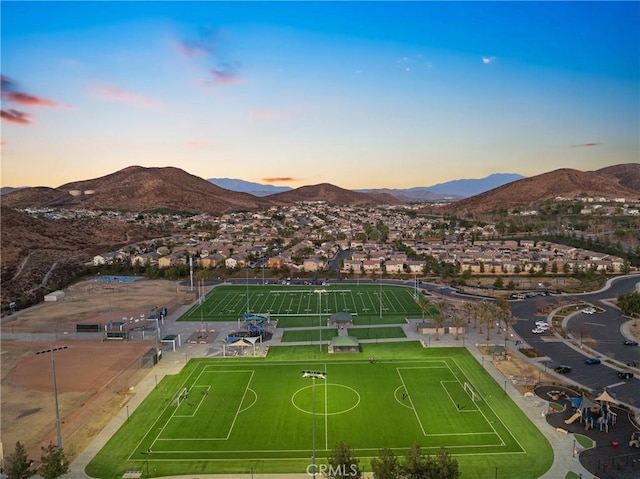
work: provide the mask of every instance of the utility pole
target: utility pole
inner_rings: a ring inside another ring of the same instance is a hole
[[[63,441],[61,431],[61,423],[60,419],[58,398],[57,385],[56,375],[55,358],[54,352],[61,350],[68,349],[67,345],[61,347],[53,348],[45,350],[37,351],[36,354],[43,354],[50,353],[51,357],[52,373],[53,386],[55,409],[56,418],[57,440],[58,449],[61,451],[63,450]]]

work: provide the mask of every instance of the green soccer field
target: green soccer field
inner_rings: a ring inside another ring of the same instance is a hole
[[[381,318],[386,316],[409,317],[420,318],[421,311],[415,300],[416,289],[402,286],[376,285],[344,285],[311,286],[237,285],[223,285],[213,288],[202,301],[198,302],[181,317],[180,321],[237,321],[246,312],[277,318],[282,321],[293,320],[303,321],[299,326],[313,323],[313,318],[330,315],[337,312],[350,312],[354,317]]]
[[[148,470],[151,476],[204,473],[304,472],[310,460],[314,442],[318,464],[324,463],[335,443],[343,439],[353,448],[367,470],[369,460],[381,447],[390,447],[400,456],[416,441],[429,454],[445,446],[459,461],[465,477],[492,477],[495,468],[511,471],[509,477],[539,477],[551,464],[552,454],[548,443],[469,353],[461,348],[426,350],[409,343],[402,345],[368,345],[363,353],[352,355],[327,355],[311,360],[295,359],[306,354],[320,356],[316,349],[275,347],[267,360],[209,359],[191,360],[180,375],[165,378],[90,464],[86,471],[93,477],[120,477],[126,470]],[[302,371],[324,371],[326,379],[304,378]]]

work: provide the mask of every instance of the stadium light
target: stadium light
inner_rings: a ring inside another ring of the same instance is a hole
[[[318,294],[318,298],[319,306],[318,304],[319,316],[319,337],[320,343],[319,347],[320,349],[320,353],[322,350],[322,328],[321,330],[322,322],[321,318],[322,316],[322,303],[321,299],[323,294],[327,293],[327,291],[323,289],[317,289],[313,291],[313,292]]]
[[[321,379],[326,379],[326,372],[322,371],[313,371],[306,370],[302,371],[302,378],[312,378],[312,445],[312,478],[315,479],[316,475],[316,464],[315,429],[315,382],[316,378]]]
[[[52,348],[45,350],[37,351],[36,355],[49,353],[51,354],[52,372],[53,386],[55,409],[56,418],[57,440],[58,449],[61,451],[63,450],[63,441],[61,433],[61,426],[59,410],[56,375],[55,360],[54,352],[61,350],[68,349],[67,345],[62,347]]]

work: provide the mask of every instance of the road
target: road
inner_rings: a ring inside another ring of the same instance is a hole
[[[544,303],[549,303],[556,300],[553,296],[541,297],[540,296],[509,302],[512,313],[518,320],[512,329],[528,344],[549,358],[547,367],[552,368],[561,364],[572,366],[572,371],[566,377],[596,392],[605,388],[617,399],[635,407],[640,407],[640,370],[634,369],[635,377],[630,380],[619,379],[617,373],[625,363],[633,361],[640,364],[640,348],[636,346],[624,346],[623,341],[628,338],[622,333],[623,326],[627,321],[618,310],[606,301],[614,299],[623,292],[637,291],[640,284],[640,274],[614,279],[603,290],[575,295],[571,298],[582,304],[596,306],[597,312],[591,315],[579,311],[566,318],[564,322],[566,330],[574,338],[574,342],[564,341],[559,334],[549,332],[542,334],[531,333],[536,320],[542,319],[535,314]],[[590,357],[601,357],[602,364],[588,365],[584,361]],[[616,359],[608,362],[607,358]]]

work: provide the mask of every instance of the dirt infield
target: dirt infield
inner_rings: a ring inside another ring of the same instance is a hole
[[[103,284],[87,281],[68,288],[64,301],[41,304],[3,319],[1,350],[1,423],[0,428],[5,454],[12,454],[16,440],[25,445],[30,458],[38,460],[41,454],[40,446],[57,442],[53,388],[52,353],[34,354],[40,350],[66,346],[68,348],[54,352],[59,407],[65,451],[69,459],[73,459],[124,406],[135,390],[135,386],[150,370],[142,368],[142,356],[154,346],[148,341],[135,342],[65,339],[65,331],[75,331],[77,323],[96,323],[103,324],[126,317],[137,317],[159,307],[166,307],[170,313],[186,301],[183,292],[178,290],[175,283],[164,281],[140,281],[130,284]],[[5,333],[54,332],[58,341],[38,342],[31,340],[7,340]]]

